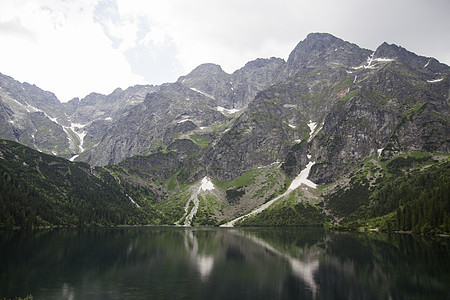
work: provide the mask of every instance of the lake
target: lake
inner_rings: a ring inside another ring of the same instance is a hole
[[[95,228],[0,232],[0,299],[6,298],[23,297],[30,294],[36,299],[390,299],[450,299],[450,239],[403,234],[327,232],[317,228],[161,228],[143,227],[139,228]]]

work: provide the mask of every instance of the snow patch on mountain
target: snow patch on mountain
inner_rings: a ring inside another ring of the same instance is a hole
[[[87,132],[83,130],[80,133],[80,129],[82,129],[88,124],[82,125],[84,124],[73,123],[72,122],[70,126],[64,126],[59,124],[62,128],[66,134],[67,138],[69,142],[69,148],[71,149],[78,154],[82,152],[86,149],[83,148],[84,141],[85,135],[86,137]],[[74,161],[78,156],[74,156],[69,160]]]
[[[374,62],[391,62],[395,60],[396,59],[388,58],[382,58],[384,57],[378,58],[374,58],[374,53],[372,53],[367,59],[367,60],[365,65],[361,65],[356,67],[352,67],[353,70],[364,69],[374,69],[377,67],[375,63],[374,65]],[[351,71],[347,71],[347,73],[352,73]]]
[[[428,83],[435,83],[439,82],[443,80],[443,78],[438,78],[440,79],[427,80]]]
[[[214,186],[210,179],[208,177],[204,177],[201,182],[201,187],[200,185],[199,191],[205,191],[214,190]]]
[[[278,161],[276,161],[270,164],[265,166],[261,166],[257,167],[257,169],[261,169],[270,167],[275,166],[277,166],[277,168],[280,168],[282,164],[282,162]]]
[[[203,192],[216,190],[215,189],[214,185],[212,182],[206,175],[200,182],[193,186],[194,191],[193,193],[187,202],[185,206],[185,213],[186,217],[183,225],[188,227],[191,226],[192,220],[193,218],[196,214],[198,210],[199,206],[199,202],[198,195]],[[189,213],[189,206],[191,202],[195,205],[194,206]],[[178,221],[175,225],[179,225]]]
[[[284,108],[297,109],[298,107],[298,105],[292,104],[284,104],[283,106]]]
[[[396,59],[388,58],[375,58],[374,60],[378,62],[391,62],[395,60]]]
[[[314,132],[317,126],[317,123],[316,122],[312,122],[311,119],[309,123],[308,122],[308,126],[310,129],[310,135],[311,137]]]
[[[195,88],[191,88],[193,87],[189,88],[193,91],[194,91],[203,95],[209,98],[214,99],[215,99],[214,96],[213,96],[209,94],[199,90]]]
[[[367,63],[364,67],[364,69],[370,69],[375,67],[371,65],[373,61],[374,51],[367,59]]]
[[[217,105],[216,110],[222,113],[223,114],[232,114],[236,113],[240,111],[239,109],[229,109],[219,106],[218,107]]]
[[[377,150],[378,156],[379,158],[381,156],[382,152],[384,149],[385,148],[382,148]]]
[[[26,102],[25,101],[27,111],[31,113],[34,112],[41,112],[49,119],[53,122],[61,126],[58,122],[56,118],[50,116],[45,112],[44,111],[33,106]]]
[[[309,174],[311,169],[315,162],[309,162],[306,166],[300,173],[291,183],[291,184],[288,189],[288,193],[298,188],[299,187],[303,184],[315,189],[317,186],[316,184],[306,178],[310,175]]]
[[[311,181],[307,179],[309,175],[311,168],[316,162],[309,162],[306,166],[300,173],[292,182],[287,191],[273,199],[265,203],[259,207],[255,209],[249,213],[232,220],[225,224],[221,225],[221,227],[233,227],[235,223],[245,218],[258,214],[266,209],[275,202],[280,199],[286,196],[296,189],[303,185],[316,189],[317,185]]]
[[[310,136],[308,140],[308,142],[311,142],[313,138],[314,138],[316,134],[322,130],[324,123],[321,124],[319,128],[317,128],[317,123],[315,122],[310,121],[310,124],[309,122],[308,126],[310,129]]]

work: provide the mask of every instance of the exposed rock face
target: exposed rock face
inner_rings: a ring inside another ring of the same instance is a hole
[[[283,70],[278,83],[273,85],[256,96],[255,100],[250,104],[247,110],[235,123],[228,133],[218,142],[215,150],[212,154],[211,169],[218,170],[215,175],[221,178],[233,178],[245,170],[270,164],[276,161],[284,161],[290,148],[301,141],[305,141],[317,132],[312,132],[308,124],[312,123],[319,124],[323,123],[325,117],[337,100],[349,92],[347,85],[350,77],[346,70],[349,66],[357,66],[366,61],[370,51],[361,49],[354,45],[327,34],[312,34],[304,41],[300,42],[291,54]],[[303,158],[300,165],[292,168],[299,171],[308,162]],[[223,156],[232,158],[223,160]]]
[[[448,153],[449,149],[448,137],[449,133],[448,115],[449,111],[447,98],[449,86],[449,67],[439,64],[429,70],[423,69],[429,59],[418,57],[396,46],[384,44],[373,54],[373,61],[370,67],[357,69],[353,73],[356,79],[349,91],[350,97],[342,98],[330,112],[325,119],[321,134],[311,142],[311,152],[316,160],[325,160],[333,165],[354,163],[368,156],[377,154],[386,156],[408,150],[429,152],[440,151]],[[317,180],[321,183],[331,182],[338,174],[329,171],[328,179]],[[442,81],[435,82],[429,79],[441,75]],[[410,58],[417,57],[416,61]],[[384,57],[378,55],[390,55]],[[434,70],[443,71],[438,73]]]
[[[219,65],[211,64],[202,64],[193,70],[192,72],[185,76],[180,77],[177,82],[189,88],[194,91],[202,94],[216,101],[217,104],[224,107],[228,107],[229,103],[228,99],[231,89],[230,75],[224,72]]]
[[[233,94],[231,100],[234,108],[239,108],[247,106],[254,98],[259,91],[262,91],[283,78],[281,71],[285,65],[285,61],[281,59],[273,57],[269,59],[259,59],[249,62],[242,68],[236,71],[232,75],[232,82],[234,82]]]
[[[257,93],[277,80],[280,68],[286,63],[281,59],[259,59],[248,64],[231,75],[224,72],[219,65],[205,64],[198,67],[189,74],[180,78],[176,83],[163,85],[148,95],[144,102],[135,106],[125,113],[117,114],[117,120],[113,120],[111,125],[103,127],[103,136],[97,136],[99,123],[92,123],[86,136],[86,143],[93,146],[80,156],[81,159],[96,165],[101,165],[117,163],[133,155],[157,151],[163,145],[168,145],[180,137],[187,138],[195,136],[213,143],[222,132],[213,132],[212,126],[221,127],[224,131],[224,124],[232,119],[234,112],[247,106]]]
[[[258,92],[267,88],[279,79],[281,69],[285,64],[284,60],[277,58],[259,59],[249,62],[242,68],[236,71],[232,74],[228,74],[223,71],[220,66],[212,64],[205,64],[201,65],[185,76],[180,77],[178,81],[184,85],[207,96],[214,98],[220,106],[230,109],[241,109],[245,107],[251,102]]]
[[[66,118],[63,112],[58,108],[60,104],[56,97],[52,93],[44,91],[33,85],[26,83],[21,84],[10,77],[0,74],[0,128],[1,137],[22,143],[26,145],[31,146],[38,150],[58,154],[65,153],[69,147],[66,135],[62,127],[57,125],[58,120],[64,123]]]
[[[342,40],[326,33],[310,33],[305,40],[300,42],[294,49],[289,56],[287,63],[287,71],[290,77],[301,70],[332,68],[337,66],[350,67],[355,67],[364,63],[372,52],[372,51],[358,47],[358,46]]]
[[[81,100],[75,98],[67,103],[60,103],[54,94],[42,90],[27,83],[20,83],[10,77],[0,74],[0,111],[1,137],[19,142],[38,150],[69,158],[86,150],[99,142],[110,125],[133,107],[143,102],[147,94],[156,91],[159,87],[149,86],[134,86],[125,90],[117,89],[111,94],[107,96],[94,93]]]
[[[178,83],[162,86],[157,93],[148,94],[144,102],[136,106],[107,128],[98,144],[89,151],[85,152],[81,157],[95,164],[114,164],[134,155],[156,151],[162,146],[167,145],[185,133],[191,131],[202,133],[202,128],[211,126],[214,122],[225,122],[225,116],[216,109],[218,102],[214,99],[192,90]]]
[[[4,75],[0,75],[0,107],[1,137],[18,141],[39,150],[97,165],[116,164],[134,155],[165,151],[178,140],[189,140],[199,147],[197,157],[210,176],[220,179],[233,179],[248,170],[278,162],[283,163],[283,170],[292,178],[310,161],[317,161],[309,176],[317,183],[327,183],[352,168],[353,164],[371,155],[391,156],[406,151],[449,152],[449,108],[450,68],[434,59],[419,56],[395,45],[384,43],[375,51],[364,49],[328,34],[312,33],[297,45],[286,61],[276,58],[254,60],[232,74],[226,74],[219,65],[208,64],[201,65],[175,83],[158,86],[135,86],[124,90],[118,89],[109,95],[91,94],[81,100],[75,99],[62,104],[51,94],[28,84],[22,84]]]
[[[448,152],[448,140],[449,132],[448,115],[449,67],[434,60],[418,56],[394,45],[383,44],[374,52],[363,49],[327,34],[310,34],[305,41],[300,42],[291,54],[284,70],[286,79],[259,93],[243,115],[238,118],[231,129],[221,139],[210,153],[210,170],[219,178],[227,179],[234,178],[246,170],[279,161],[284,161],[289,174],[302,169],[307,162],[305,156],[320,163],[314,167],[311,177],[318,183],[329,183],[337,178],[355,163],[370,155],[396,153],[407,150],[434,151]],[[307,124],[315,123],[316,127],[311,133]],[[309,145],[296,146],[301,141]]]
[[[81,124],[87,124],[95,120],[116,119],[125,113],[132,107],[140,103],[142,103],[148,93],[155,93],[160,87],[148,85],[138,85],[136,86],[130,87],[125,90],[118,88],[109,95],[104,95],[96,93],[92,93],[81,100],[76,98],[66,103],[62,103],[64,110],[70,118],[75,120]]]

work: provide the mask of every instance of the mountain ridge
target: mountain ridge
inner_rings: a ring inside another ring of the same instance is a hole
[[[288,215],[293,224],[320,224],[325,219],[337,224],[354,220],[355,216],[363,218],[382,216],[364,212],[365,207],[386,211],[376,196],[379,189],[385,189],[390,176],[406,173],[420,176],[417,166],[442,169],[450,150],[449,102],[450,68],[434,59],[420,56],[394,44],[382,43],[374,52],[325,33],[311,33],[295,47],[287,61],[277,58],[253,60],[230,75],[214,64],[202,64],[175,82],[157,86],[135,86],[125,90],[117,89],[109,95],[92,94],[81,100],[72,100],[54,113],[31,105],[21,93],[21,85],[5,79],[14,89],[6,87],[0,90],[1,103],[0,120],[5,126],[1,137],[15,139],[36,148],[78,161],[105,166],[102,170],[114,178],[120,189],[140,205],[162,212],[169,223],[183,224],[187,216],[192,224],[221,224],[277,198],[268,215]],[[287,194],[283,193],[307,165],[311,168],[308,179],[320,186],[314,188],[301,186]],[[241,224],[266,224],[260,215],[245,219]],[[198,187],[203,180],[212,182],[216,189],[199,192]],[[29,89],[43,99],[54,100],[50,94]],[[405,203],[394,199],[393,209],[405,209]],[[393,218],[388,216],[382,225],[392,227]],[[195,213],[189,209],[195,203]],[[17,101],[13,95],[22,95]],[[310,218],[300,217],[303,212]],[[292,216],[288,209],[297,212]]]
[[[400,58],[410,68],[421,69],[430,81],[442,79],[433,77],[435,73],[448,70],[448,67],[431,58],[418,56],[401,47],[384,43],[374,51],[360,48],[356,45],[342,40],[327,33],[311,33],[293,49],[287,61],[276,58],[253,60],[231,74],[225,73],[220,66],[212,64],[201,65],[188,74],[179,78],[176,83],[181,83],[206,97],[215,98],[217,107],[233,111],[245,109],[258,93],[276,83],[284,82],[298,72],[308,73],[312,69],[322,66],[324,71],[339,65],[351,68],[371,68],[382,60]],[[117,159],[96,160],[89,152],[105,152],[105,150],[96,148],[110,148],[114,145],[103,145],[102,140],[108,140],[107,135],[98,135],[111,129],[110,125],[128,113],[131,108],[144,101],[147,94],[157,93],[162,88],[173,84],[165,84],[161,86],[138,86],[130,87],[125,90],[117,89],[109,95],[91,94],[80,100],[74,100],[59,105],[55,96],[41,90],[31,94],[33,99],[44,99],[49,96],[49,105],[45,106],[30,101],[30,105],[38,105],[37,110],[45,111],[45,115],[35,116],[42,124],[42,117],[50,128],[48,136],[40,143],[40,138],[28,130],[12,130],[8,133],[4,130],[2,137],[19,141],[31,147],[68,158],[81,159],[93,164],[118,163]],[[119,159],[144,152],[144,148],[139,148],[121,154]],[[15,94],[21,91],[20,83],[16,82]],[[18,95],[18,102],[27,97]],[[41,146],[50,143],[48,150]],[[2,123],[7,125],[7,116]],[[416,62],[413,67],[408,61]],[[155,149],[150,145],[145,145],[151,149]],[[83,141],[83,148],[78,147]],[[33,123],[32,119],[25,123]],[[326,80],[334,80],[337,78],[330,78]],[[67,144],[66,139],[72,140]],[[358,80],[355,74],[354,81]],[[116,149],[114,153],[122,150]],[[87,152],[83,156],[81,152]]]

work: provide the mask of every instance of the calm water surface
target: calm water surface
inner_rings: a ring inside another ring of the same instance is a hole
[[[26,296],[32,294],[35,299],[390,299],[450,299],[450,239],[408,235],[372,233],[361,234],[351,233],[327,233],[321,229],[301,228],[277,229],[273,228],[221,229],[191,228],[122,228],[92,229],[70,229],[42,230],[31,232],[0,232],[0,299]]]

